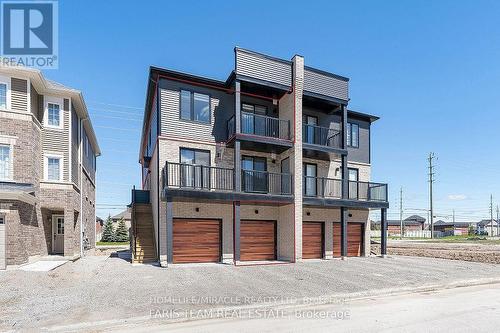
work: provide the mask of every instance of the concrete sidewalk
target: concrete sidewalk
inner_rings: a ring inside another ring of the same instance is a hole
[[[48,273],[9,271],[0,274],[0,311],[5,319],[0,322],[0,329],[24,328],[28,329],[38,327],[83,330],[102,325],[115,325],[124,321],[132,322],[148,321],[153,319],[166,320],[162,315],[217,308],[251,308],[276,304],[287,306],[341,302],[357,297],[435,289],[500,281],[500,265],[414,257],[364,258],[354,258],[346,260],[315,261],[286,265],[237,267],[225,265],[178,266],[166,269],[153,266],[135,266],[119,258],[109,258],[96,256],[69,263]]]

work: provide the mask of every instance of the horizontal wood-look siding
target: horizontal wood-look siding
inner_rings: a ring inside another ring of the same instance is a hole
[[[69,158],[70,145],[69,138],[69,132],[70,116],[69,107],[66,107],[66,103],[63,103],[63,108],[62,112],[63,118],[63,129],[52,129],[45,126],[43,133],[43,139],[42,146],[44,154],[57,153],[63,155],[63,181],[70,181],[69,168],[70,163]]]
[[[323,258],[323,222],[303,222],[303,228],[302,239],[303,243],[302,248],[302,255],[303,259],[319,259]]]
[[[291,86],[292,82],[292,68],[291,63],[268,57],[243,50],[237,48],[236,53],[236,75],[242,75],[257,79],[279,84],[286,86]]]
[[[304,91],[309,92],[348,101],[348,81],[343,80],[335,77],[320,73],[310,69],[304,69]]]
[[[363,223],[348,223],[347,238],[347,256],[353,257],[354,256],[360,256],[362,252],[363,246]],[[333,223],[333,257],[341,257],[341,227],[340,223]]]
[[[25,112],[28,111],[28,100],[27,95],[28,87],[28,83],[26,80],[14,78],[11,78],[11,106],[12,110]]]
[[[248,221],[242,220],[240,230],[240,260],[245,261],[276,260],[276,221]]]
[[[178,263],[219,262],[221,257],[221,221],[217,220],[179,219],[173,219],[173,262]]]

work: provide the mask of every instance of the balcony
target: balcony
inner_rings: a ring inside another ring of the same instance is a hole
[[[288,174],[274,173],[265,171],[245,170],[241,170],[241,192],[236,189],[235,169],[227,168],[208,166],[166,162],[162,175],[163,190],[164,196],[191,197],[216,199],[227,200],[273,200],[287,202],[291,202],[293,198],[292,175]]]
[[[342,193],[343,183],[341,179],[337,179],[317,177],[304,176],[303,185],[304,204],[317,205],[340,205],[339,201],[343,201],[344,206],[348,202],[350,202],[349,206],[356,207],[367,207],[372,208],[388,206],[387,184],[356,181],[348,181],[348,185],[347,198],[343,198]]]
[[[288,148],[292,147],[290,122],[287,120],[246,112],[241,112],[240,127],[240,133],[236,133],[235,118],[234,114],[227,122],[227,139],[236,138],[241,141],[244,149],[248,149],[267,152],[275,152],[280,153]],[[233,142],[229,140],[231,144]]]
[[[341,131],[335,129],[306,124],[303,126],[302,139],[305,156],[313,158],[321,158],[321,153],[335,153],[344,154],[348,153],[342,148],[342,138]]]

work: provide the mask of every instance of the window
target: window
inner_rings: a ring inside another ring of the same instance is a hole
[[[206,166],[210,166],[210,153],[209,151],[197,150],[193,149],[181,148],[180,151],[180,163],[187,164],[193,164]]]
[[[267,107],[263,106],[243,103],[241,108],[242,110],[241,119],[242,117],[241,125],[241,129],[242,133],[249,134],[254,134],[264,136],[277,136],[279,133],[278,126],[274,126],[275,125],[267,120],[266,121]],[[272,128],[276,127],[276,129]]]
[[[0,83],[0,108],[6,109],[7,107],[7,85],[4,83]]]
[[[9,145],[0,145],[0,180],[8,180],[12,179],[11,172],[12,165],[11,156],[11,149]]]
[[[61,168],[60,164],[61,158],[53,157],[48,157],[47,160],[47,180],[57,181],[61,180]]]
[[[242,176],[242,189],[246,192],[260,192],[267,193],[269,188],[268,180],[269,182],[267,171],[267,162],[265,158],[259,157],[243,156],[241,160]]]
[[[0,225],[6,224],[5,223],[5,217],[4,216],[0,216]]]
[[[50,126],[57,127],[61,127],[60,118],[60,107],[58,104],[48,103],[48,118],[47,118],[49,127]]]
[[[209,123],[210,121],[210,96],[205,94],[195,93],[185,90],[181,90],[180,95],[180,118],[186,120],[192,120],[200,122]]]
[[[347,125],[347,146],[352,147],[358,148],[359,146],[359,124],[349,123]]]
[[[317,192],[317,166],[316,164],[304,163],[304,181],[305,179],[304,194],[306,196],[316,196]]]
[[[181,187],[185,187],[208,188],[210,184],[210,168],[203,168],[210,166],[210,153],[209,151],[181,148],[180,151],[180,183]]]

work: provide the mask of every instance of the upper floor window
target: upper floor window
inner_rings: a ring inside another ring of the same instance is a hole
[[[48,103],[48,116],[47,120],[48,126],[56,127],[60,127],[61,126],[60,111],[60,107],[58,104]]]
[[[46,158],[46,171],[47,169],[46,179],[52,181],[58,181],[62,180],[61,158],[59,157],[55,157],[51,156]]]
[[[201,122],[210,123],[210,95],[202,94],[185,90],[181,90],[180,95],[180,118],[186,120],[191,120]]]
[[[357,124],[351,123],[347,123],[347,146],[352,147],[358,148],[359,146],[359,125]]]
[[[11,153],[11,149],[9,145],[0,145],[0,180],[11,180],[12,178],[11,167],[12,169]]]
[[[7,84],[3,83],[0,83],[0,108],[6,109],[7,107]]]

